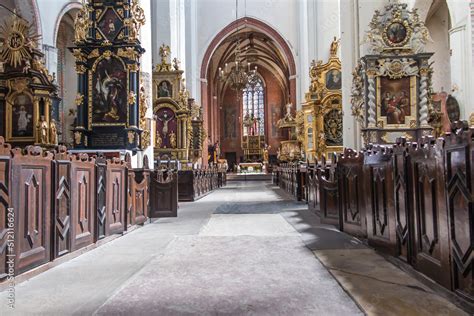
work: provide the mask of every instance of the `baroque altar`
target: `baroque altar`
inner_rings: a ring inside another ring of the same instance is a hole
[[[277,157],[279,161],[284,162],[298,161],[304,158],[302,152],[302,146],[300,139],[302,138],[297,136],[301,133],[298,132],[301,130],[301,112],[295,117],[292,112],[293,105],[289,102],[286,106],[286,113],[284,117],[277,122],[278,128],[284,130],[288,136],[288,140],[281,141],[277,153]]]
[[[58,143],[58,104],[60,100],[57,95],[57,89],[54,76],[50,75],[44,64],[43,59],[44,55],[38,47],[38,35],[34,34],[30,23],[15,14],[0,24],[0,136],[4,137],[6,141],[16,146],[39,145],[43,147],[55,147]]]
[[[144,92],[140,88],[140,58],[144,51],[140,44],[139,35],[141,26],[145,24],[145,15],[137,0],[124,0],[119,2],[108,0],[88,0],[77,15],[75,22],[75,46],[71,50],[76,60],[76,70],[78,78],[78,89],[75,102],[77,107],[77,118],[73,132],[75,149],[117,149],[137,151],[148,145],[147,133],[142,137],[143,131],[147,129],[144,115],[146,103],[139,99],[144,98]]]
[[[297,113],[301,116],[298,136],[305,149],[306,155],[308,160],[313,161],[334,152],[338,153],[343,151],[343,125],[342,102],[342,93],[341,89],[342,85],[341,64],[338,56],[339,41],[335,37],[330,47],[330,57],[328,62],[324,64],[321,60],[317,61],[313,60],[309,72],[311,83],[308,91],[305,96],[305,101],[302,106],[302,113]]]
[[[164,160],[168,159],[177,160],[184,162],[195,162],[202,157],[203,131],[202,125],[203,121],[201,107],[190,97],[183,76],[184,71],[180,69],[180,61],[175,57],[171,63],[170,58],[171,52],[169,46],[163,45],[160,48],[161,61],[155,68],[153,75],[153,103],[154,125],[153,131],[155,140],[154,153],[156,158]]]
[[[403,136],[408,140],[415,140],[425,135],[432,134],[433,130],[429,120],[432,114],[431,101],[431,79],[432,69],[429,60],[433,54],[425,52],[425,44],[431,40],[428,30],[419,17],[417,10],[409,11],[406,4],[394,2],[385,6],[383,12],[376,11],[371,22],[365,41],[368,46],[369,55],[362,57],[353,73],[352,102],[352,111],[362,127],[362,135],[366,144],[371,143],[395,143],[396,139]]]

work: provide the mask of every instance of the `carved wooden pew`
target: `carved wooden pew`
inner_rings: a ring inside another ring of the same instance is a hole
[[[53,153],[45,152],[39,147],[29,146],[23,150],[17,148],[12,150],[11,169],[11,173],[12,185],[10,189],[11,198],[10,205],[14,209],[15,219],[15,274],[20,274],[26,271],[43,264],[51,260],[51,197],[52,165]]]
[[[473,268],[474,262],[474,255],[473,257],[474,246],[474,157],[473,129],[467,129],[467,124],[463,123],[458,123],[453,126],[453,132],[447,135],[444,150],[446,185],[447,216],[448,220],[449,233],[452,283],[452,290],[469,301],[474,302],[474,272]],[[438,239],[444,238],[442,234]]]
[[[367,237],[366,212],[366,190],[364,175],[364,154],[361,152],[356,152],[350,149],[345,149],[343,153],[339,156],[337,166],[337,173],[339,186],[340,210],[340,224],[341,230],[349,234],[363,238]]]
[[[0,214],[4,214],[0,218],[0,240],[0,244],[6,246],[1,248],[0,249],[0,281],[6,278],[8,274],[7,257],[7,253],[9,250],[7,243],[10,237],[7,231],[13,224],[14,219],[9,212],[8,209],[11,205],[11,192],[12,188],[11,177],[11,145],[4,143],[4,138],[0,136]]]
[[[394,204],[394,189],[393,166],[392,160],[393,156],[393,148],[377,146],[369,146],[365,153],[364,169],[367,192],[365,193],[366,199],[367,232],[369,244],[379,250],[395,256],[397,252],[396,223]]]
[[[141,225],[145,223],[148,217],[150,202],[149,194],[150,188],[150,174],[148,157],[145,154],[143,161],[143,167],[135,169],[129,168],[128,173],[128,197],[127,220],[128,227],[136,225]]]
[[[320,204],[320,213],[321,223],[333,225],[338,228],[340,227],[339,202],[339,191],[337,173],[337,157],[334,155],[330,165],[327,164],[324,155],[321,164],[321,168],[318,168],[316,174],[318,181]]]
[[[150,200],[150,218],[167,217],[177,217],[178,201],[178,174],[176,170],[159,167],[161,169],[156,169],[151,173]]]
[[[95,242],[95,236],[96,214],[95,210],[96,200],[95,188],[96,189],[95,159],[90,157],[86,154],[72,155],[66,152],[66,147],[60,146],[55,154],[52,162],[53,168],[53,206],[52,220],[53,244],[53,259],[64,255],[89,245]]]

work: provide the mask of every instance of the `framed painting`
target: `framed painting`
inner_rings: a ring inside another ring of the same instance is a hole
[[[33,98],[30,94],[23,92],[19,93],[13,94],[8,101],[9,105],[8,111],[7,140],[10,141],[34,141],[35,121],[35,114]]]
[[[98,59],[91,73],[92,79],[88,81],[93,85],[89,87],[92,92],[92,102],[89,109],[91,112],[92,125],[100,126],[101,125],[126,125],[128,116],[128,100],[127,96],[128,86],[128,73],[123,62],[119,58],[113,57]]]
[[[122,20],[120,18],[113,8],[108,8],[104,13],[100,19],[99,24],[98,22],[98,27],[101,32],[105,37],[107,39],[112,42],[120,32],[123,24]]]
[[[377,107],[378,123],[379,127],[391,127],[395,128],[402,127],[410,128],[410,121],[416,120],[416,106],[417,102],[416,93],[416,76],[405,77],[397,79],[391,79],[388,77],[377,77]]]
[[[225,123],[223,127],[224,127],[224,137],[227,139],[233,139],[237,138],[237,123],[236,108],[230,105],[226,107],[225,106],[224,117],[224,121]]]
[[[340,90],[342,86],[342,80],[341,71],[337,69],[333,69],[328,71],[327,72],[325,76],[326,88],[328,90]]]
[[[160,82],[158,88],[158,98],[172,98],[173,96],[173,89],[172,85],[169,81],[165,80],[164,80]]]

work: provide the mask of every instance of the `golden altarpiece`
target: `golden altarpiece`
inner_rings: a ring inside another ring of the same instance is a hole
[[[30,23],[14,13],[11,17],[5,20],[0,27],[0,134],[8,142],[21,147],[34,144],[44,147],[52,147],[58,144],[58,126],[57,107],[59,100],[57,96],[57,87],[54,83],[54,77],[48,73],[43,61],[43,55],[38,48],[38,37],[32,30]]]
[[[153,107],[154,123],[153,131],[155,140],[154,149],[155,159],[167,159],[178,160],[182,162],[196,162],[202,155],[203,131],[202,124],[202,113],[200,107],[193,99],[189,98],[189,93],[186,88],[183,76],[184,71],[180,69],[180,63],[175,57],[171,63],[170,47],[163,44],[160,48],[161,61],[155,68],[153,75]]]
[[[299,139],[304,146],[307,160],[312,161],[315,159],[320,159],[322,155],[327,156],[331,153],[338,153],[343,151],[343,129],[342,96],[341,85],[342,81],[341,70],[341,62],[337,55],[338,53],[339,42],[335,37],[330,48],[330,57],[328,62],[324,64],[321,60],[317,61],[312,61],[309,73],[311,81],[309,89],[305,96],[305,101],[297,116],[300,126],[298,134]]]
[[[71,50],[76,60],[76,70],[78,78],[78,88],[75,102],[77,113],[75,126],[73,131],[74,147],[79,150],[95,149],[108,150],[127,150],[136,151],[146,148],[149,143],[149,136],[145,116],[147,103],[140,99],[146,95],[140,85],[140,58],[144,51],[140,43],[140,30],[145,22],[145,15],[137,0],[124,0],[120,1],[104,0],[88,0],[79,11],[75,20],[75,46]]]
[[[429,60],[433,53],[425,53],[425,45],[430,39],[429,31],[421,20],[416,10],[409,11],[406,4],[396,2],[386,5],[383,12],[376,11],[370,24],[365,41],[368,46],[369,54],[361,58],[353,74],[352,101],[352,113],[359,121],[362,128],[362,134],[365,143],[395,143],[396,139],[403,136],[408,140],[415,140],[424,135],[432,134],[434,129],[430,126],[431,118],[434,113],[431,103],[431,81],[432,69]]]

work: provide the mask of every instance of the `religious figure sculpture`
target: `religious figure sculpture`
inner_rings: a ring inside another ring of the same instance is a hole
[[[48,144],[48,140],[49,128],[48,124],[46,121],[44,116],[42,115],[40,118],[40,120],[37,125],[38,139],[38,143],[43,144]]]
[[[163,140],[158,130],[156,137],[155,145],[157,148],[161,148],[163,141]]]
[[[169,134],[169,139],[171,148],[173,148],[173,149],[177,147],[176,137],[176,133],[175,135],[174,131],[171,131],[170,136]]]
[[[76,145],[80,144],[81,142],[82,135],[81,134],[79,131],[75,131],[77,132],[74,132],[74,140]]]
[[[54,119],[50,122],[49,136],[50,138],[50,144],[54,145],[58,145],[58,133],[56,123]]]
[[[86,8],[82,8],[84,9],[79,10],[74,23],[75,27],[75,42],[78,43],[86,40],[87,35],[89,27],[89,22]]]
[[[162,131],[163,137],[167,137],[166,136],[168,133],[169,127],[168,129],[168,124],[173,118],[173,116],[169,117],[167,112],[164,112],[163,116],[162,117],[158,117],[158,121],[159,120],[164,123],[163,124]]]
[[[332,43],[331,42],[330,52],[331,56],[337,56],[340,40],[337,40],[337,39],[335,36],[334,39]]]

